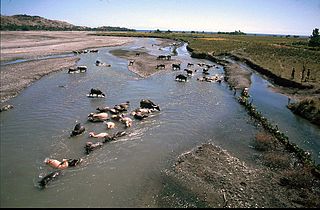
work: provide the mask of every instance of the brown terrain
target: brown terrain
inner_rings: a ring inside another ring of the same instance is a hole
[[[118,37],[109,37],[91,36],[91,32],[86,32],[72,31],[68,32],[30,31],[25,32],[19,31],[1,31],[1,62],[12,61],[19,59],[30,59],[33,61],[10,65],[1,66],[1,86],[0,88],[1,102],[4,102],[18,94],[22,90],[38,79],[45,75],[55,71],[63,70],[75,65],[78,59],[76,57],[48,59],[42,60],[33,60],[45,56],[70,53],[81,50],[99,47],[114,46],[122,45],[132,41],[132,38]]]
[[[176,64],[181,63],[181,61],[173,59],[169,60],[159,60],[158,61],[157,56],[154,56],[142,51],[131,51],[119,50],[118,50],[111,51],[112,54],[119,57],[123,58],[128,59],[128,63],[130,61],[134,61],[133,65],[128,66],[128,69],[133,72],[144,78],[148,77],[162,71],[171,70],[172,68],[172,64]],[[159,65],[160,64],[164,64],[166,68],[158,68],[157,70],[157,65]],[[135,54],[139,53],[140,55],[138,56]]]

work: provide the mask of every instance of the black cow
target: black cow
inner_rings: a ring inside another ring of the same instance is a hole
[[[160,64],[158,65],[157,65],[156,69],[165,69],[165,64]]]
[[[72,132],[70,136],[72,137],[75,136],[82,134],[85,130],[85,127],[80,125],[82,124],[81,123],[77,123],[79,124],[75,124],[77,125],[75,126],[73,131]]]
[[[192,63],[188,63],[187,66],[188,67],[194,66],[194,64]]]
[[[86,153],[87,154],[88,154],[93,151],[97,149],[102,147],[103,145],[103,143],[99,142],[95,143],[89,142],[87,142],[85,147]]]
[[[148,99],[144,99],[140,101],[140,108],[155,109],[159,111],[160,111],[160,109],[159,105],[157,105],[150,100]]]
[[[181,68],[181,64],[172,64],[172,69],[174,70],[179,69],[180,71]]]
[[[159,60],[163,60],[167,59],[167,56],[163,55],[161,55],[156,58]]]
[[[93,89],[93,88],[90,90],[89,97],[95,97],[93,96],[100,97],[102,97],[100,96],[105,97],[105,95],[102,91],[98,89]]]
[[[176,76],[175,80],[181,82],[187,82],[187,76],[180,74]]]
[[[43,189],[44,188],[51,182],[57,178],[58,176],[62,175],[62,171],[60,170],[52,172],[44,177],[38,182],[40,187]]]
[[[184,71],[186,71],[188,76],[189,76],[193,75],[193,71],[189,69],[184,69]]]

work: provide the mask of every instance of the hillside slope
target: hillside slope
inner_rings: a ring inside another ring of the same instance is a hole
[[[58,20],[52,20],[44,18],[39,16],[19,15],[7,16],[1,15],[1,22],[0,31],[22,31],[39,30],[62,31],[135,31],[132,29],[118,27],[104,26],[96,28],[92,28],[84,26],[76,26],[67,22]]]

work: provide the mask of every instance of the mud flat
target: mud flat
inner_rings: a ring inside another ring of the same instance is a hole
[[[1,102],[5,102],[9,99],[18,95],[20,91],[27,87],[37,80],[46,75],[60,70],[68,68],[75,65],[79,58],[73,57],[67,58],[60,58],[44,60],[34,61],[21,63],[17,64],[7,65],[2,67],[0,72],[1,76],[1,84],[0,88]]]
[[[132,41],[134,38],[116,37],[110,37],[96,36],[89,32],[81,32],[71,31],[67,32],[33,31],[21,32],[23,31],[1,31],[1,62],[13,60],[18,59],[27,59],[40,57],[44,56],[61,54],[84,49],[100,47],[116,46],[125,44]]]
[[[30,31],[26,32],[18,31],[1,31],[1,62],[22,59],[36,59],[45,56],[63,54],[90,48],[113,46],[122,45],[133,41],[133,38],[119,37],[113,37],[91,36],[91,32],[60,32],[38,31]],[[2,103],[15,96],[22,90],[27,87],[33,82],[50,73],[68,68],[75,65],[78,60],[76,57],[70,57],[66,58],[60,58],[40,60],[1,66],[1,84],[0,91]]]
[[[151,76],[155,74],[163,71],[167,71],[172,69],[172,64],[182,63],[181,62],[181,61],[175,59],[167,60],[158,60],[156,56],[151,55],[145,52],[139,51],[116,50],[114,50],[109,52],[113,54],[113,55],[126,59],[128,59],[128,65],[130,60],[134,60],[134,61],[133,65],[128,66],[128,69],[133,72],[144,78]],[[158,68],[160,69],[155,68],[160,64],[164,64],[166,68]],[[139,57],[138,55],[137,57],[136,53],[140,53]]]
[[[204,144],[178,157],[175,165],[170,169],[165,171],[165,186],[162,192],[163,196],[158,202],[159,206],[172,207],[192,207],[231,208],[256,208],[269,207],[273,208],[277,207],[282,208],[319,207],[320,203],[319,198],[319,180],[311,175],[310,171],[298,176],[302,169],[295,168],[285,172],[273,171],[266,167],[255,168],[246,164],[225,150],[217,146],[210,144]]]

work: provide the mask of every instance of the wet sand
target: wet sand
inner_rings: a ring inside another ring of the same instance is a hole
[[[73,57],[67,58],[59,58],[43,60],[27,62],[17,64],[7,65],[2,67],[0,72],[1,76],[1,87],[0,85],[1,102],[4,102],[16,96],[25,88],[29,86],[34,82],[38,80],[42,77],[51,73],[62,70],[66,70],[70,67],[75,65],[79,58]]]
[[[36,59],[45,56],[63,54],[85,49],[91,49],[99,47],[116,46],[122,45],[133,41],[133,38],[119,37],[93,36],[93,32],[61,32],[39,31],[29,31],[25,32],[19,31],[1,31],[1,62],[10,61],[20,59]],[[78,60],[76,57],[70,57],[68,58],[59,58],[33,61],[1,66],[1,88],[0,86],[1,103],[5,102],[9,99],[18,95],[19,92],[41,77],[50,73],[68,68],[75,65]]]
[[[135,73],[144,78],[151,76],[157,73],[165,71],[172,70],[172,64],[174,64],[183,63],[179,60],[174,59],[168,60],[159,60],[158,61],[157,56],[154,56],[142,51],[131,51],[119,50],[109,51],[114,55],[128,60],[128,65],[130,60],[134,60],[134,61],[133,65],[127,66],[129,70]],[[160,69],[155,68],[160,64],[164,64],[166,68],[158,68]],[[137,57],[136,53],[140,53],[139,57],[138,55]]]
[[[243,68],[238,64],[229,64],[225,66],[225,78],[228,83],[236,89],[243,89],[247,87],[250,87],[251,83],[251,81],[250,76],[251,78],[252,73],[248,71]]]
[[[68,31],[70,32],[30,31],[25,32],[21,31],[1,31],[1,62],[6,61],[25,58],[26,59],[34,58],[51,55],[61,54],[66,53],[70,53],[73,51],[86,49],[91,48],[114,46],[122,45],[127,43],[133,41],[133,38],[104,36],[95,36],[95,32]]]

